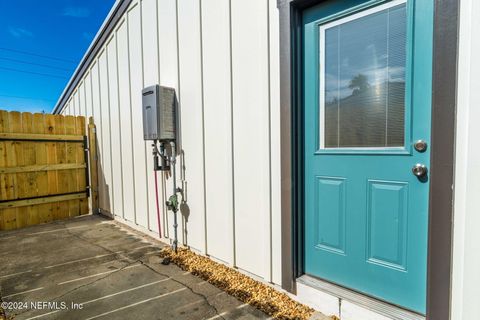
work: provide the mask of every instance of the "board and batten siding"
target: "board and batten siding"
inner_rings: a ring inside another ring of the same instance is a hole
[[[460,7],[458,72],[457,97],[457,113],[455,174],[453,240],[453,260],[451,299],[451,319],[476,319],[480,313],[480,305],[477,300],[480,295],[480,255],[478,254],[480,246],[480,214],[480,200],[479,196],[480,184],[480,151],[478,140],[480,133],[480,107],[480,93],[478,89],[480,85],[480,61],[478,57],[480,53],[480,39],[478,35],[480,28],[480,2],[475,0],[462,0]]]
[[[62,110],[63,114],[93,116],[97,127],[98,143],[100,206],[102,211],[112,214],[117,219],[152,234],[158,234],[151,142],[143,142],[141,102],[142,87],[157,84],[175,88],[179,102],[179,131],[177,173],[177,183],[185,193],[179,216],[179,241],[195,250],[243,270],[267,281],[281,284],[280,167],[279,36],[278,13],[275,0],[138,0],[132,2]],[[171,193],[172,181],[165,173],[158,172],[162,233],[166,242],[173,236],[173,214],[165,211],[165,201]]]

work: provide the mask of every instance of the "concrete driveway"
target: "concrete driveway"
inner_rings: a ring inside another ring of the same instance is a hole
[[[174,265],[162,266],[158,253],[161,247],[160,243],[113,221],[97,216],[86,216],[71,220],[36,226],[16,231],[0,232],[0,293],[8,315],[20,319],[193,319],[268,319],[266,315],[250,306],[246,305],[206,282],[180,269]]]

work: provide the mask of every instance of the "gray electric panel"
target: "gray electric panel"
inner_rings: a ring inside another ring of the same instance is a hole
[[[142,89],[142,104],[143,118],[144,140],[148,140],[171,141],[176,139],[176,125],[175,121],[176,111],[175,89],[156,85],[155,85]]]

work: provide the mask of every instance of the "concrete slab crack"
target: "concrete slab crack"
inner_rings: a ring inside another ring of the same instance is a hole
[[[203,299],[207,304],[215,313],[219,318],[225,320],[225,319],[221,314],[217,308],[217,307],[210,303],[207,296],[200,293],[196,291],[192,288],[186,284],[156,270],[150,266],[142,260],[137,259],[133,263],[137,262],[148,268],[150,270],[158,274],[168,278],[173,281],[185,287],[195,295]],[[85,238],[75,233],[73,233],[67,229],[67,232],[74,237],[87,243],[93,245],[106,251],[118,257],[122,257],[127,259],[132,260],[129,256],[122,253],[117,253],[110,249],[96,243],[92,242]],[[102,279],[97,279],[100,280]]]
[[[201,309],[204,313],[203,317],[208,318],[212,317],[223,320],[227,317],[223,305],[216,298],[217,294],[212,294],[209,290],[205,291],[195,278],[183,277],[183,271],[176,266],[165,267],[155,260],[149,260],[149,254],[155,253],[164,246],[152,240],[134,236],[123,229],[107,225],[101,227],[91,226],[80,231],[75,228],[71,229],[63,221],[58,221],[52,224],[57,228],[62,230],[62,237],[49,237],[51,233],[46,234],[55,244],[50,247],[55,248],[62,247],[68,243],[75,243],[74,247],[79,248],[89,253],[91,257],[110,257],[96,263],[75,265],[74,273],[64,272],[57,268],[53,273],[45,273],[43,268],[39,269],[37,264],[29,268],[38,273],[39,280],[50,277],[49,282],[43,285],[45,290],[40,295],[32,294],[24,295],[24,299],[37,299],[41,297],[51,303],[71,302],[82,303],[85,297],[98,298],[97,289],[107,282],[115,282],[124,275],[128,278],[137,274],[156,279],[161,278],[177,284],[184,290],[188,301],[193,301],[202,305]],[[8,317],[26,317],[39,314],[33,309],[25,309],[21,310],[8,310]],[[73,253],[67,256],[71,262],[84,261],[85,252],[80,255],[78,260]],[[49,256],[53,259],[52,267],[66,259],[57,259],[61,256],[55,256],[52,252],[48,251]],[[174,317],[189,317],[183,308],[181,313],[173,312]],[[131,266],[135,267],[135,272],[118,273]],[[44,309],[41,313],[50,315],[51,312],[55,313],[56,309]],[[0,301],[4,290],[0,283]],[[15,254],[23,255],[22,247]],[[105,269],[109,266],[113,266],[118,269]],[[89,229],[94,232],[84,232]],[[57,274],[64,277],[57,278]],[[36,260],[35,256],[30,260]],[[119,290],[117,294],[123,294]],[[21,278],[29,280],[31,278]],[[149,248],[144,250],[140,248]]]
[[[90,286],[100,281],[104,280],[113,275],[136,263],[138,261],[134,261],[134,262],[126,264],[126,265],[106,275],[88,283],[81,285],[78,286],[62,294],[51,299],[50,302],[60,302],[59,300],[64,297],[70,294],[71,293],[83,288]],[[26,309],[21,312],[13,314],[14,317],[22,314],[26,312],[31,311],[30,309]]]
[[[216,306],[215,306],[209,301],[207,296],[201,293],[196,291],[191,287],[187,284],[173,278],[153,268],[145,262],[141,260],[137,260],[137,261],[150,270],[155,273],[165,277],[170,277],[170,280],[174,281],[182,286],[187,288],[190,292],[197,296],[201,298],[206,302],[208,306],[212,308],[216,315],[217,316],[221,319],[225,320],[225,319],[219,311]]]

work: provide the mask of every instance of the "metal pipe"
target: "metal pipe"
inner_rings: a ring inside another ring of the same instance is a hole
[[[157,147],[157,140],[153,140],[152,146],[153,162],[154,171],[157,171],[161,169],[159,166],[159,153],[161,157],[161,155]]]
[[[160,142],[160,149],[161,161],[160,170],[167,171],[170,169],[170,165],[168,162],[168,157],[166,153],[165,147],[163,142]]]
[[[174,141],[170,141],[171,149],[171,166],[172,170],[173,186],[173,194],[176,198],[177,193],[176,180],[176,146]],[[174,225],[173,223],[174,230],[174,234],[173,249],[176,253],[178,249],[178,242],[177,229],[178,225],[177,216],[177,207],[175,206],[173,207],[174,219]]]

